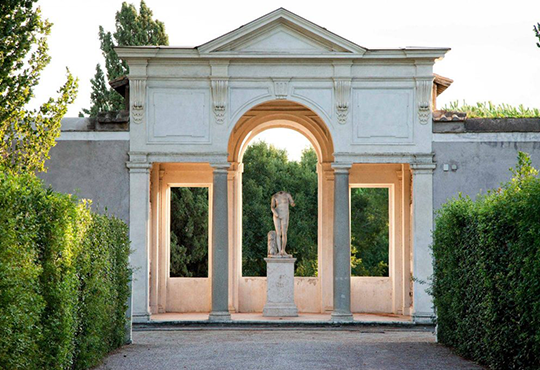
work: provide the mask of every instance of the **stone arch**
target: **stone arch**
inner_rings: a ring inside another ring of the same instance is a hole
[[[319,275],[315,277],[294,278],[299,289],[298,302],[300,312],[310,312],[321,313],[332,309],[332,256],[333,182],[331,164],[334,160],[334,142],[327,124],[320,115],[307,106],[291,100],[272,100],[257,104],[246,110],[235,122],[230,134],[228,144],[228,161],[232,164],[230,172],[230,209],[232,220],[230,228],[232,260],[230,298],[230,308],[238,312],[260,312],[265,298],[265,277],[250,277],[242,275],[242,190],[243,156],[248,145],[253,138],[262,132],[274,128],[287,128],[300,133],[310,141],[318,157],[317,171],[318,175],[318,207],[317,256],[319,268]]]
[[[266,130],[273,128],[286,128],[291,129],[300,133],[308,139],[315,149],[320,164],[333,162],[334,146],[330,131],[328,127],[321,117],[311,109],[306,106],[299,103],[288,100],[273,100],[256,105],[244,113],[237,121],[229,137],[228,148],[228,161],[232,163],[240,163],[248,143],[257,135]]]

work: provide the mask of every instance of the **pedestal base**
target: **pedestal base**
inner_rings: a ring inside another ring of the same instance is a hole
[[[267,263],[267,301],[263,311],[263,316],[268,317],[294,317],[298,316],[298,311],[294,301],[294,263],[297,258],[279,257],[264,258]]]

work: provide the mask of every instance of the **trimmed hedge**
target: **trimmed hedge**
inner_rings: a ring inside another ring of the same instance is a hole
[[[0,368],[11,369],[85,369],[96,364],[111,350],[123,344],[126,321],[125,315],[129,293],[128,285],[130,274],[128,263],[129,243],[126,223],[115,218],[92,213],[87,202],[78,202],[69,195],[58,193],[44,187],[41,181],[32,175],[11,176],[0,174]]]
[[[434,235],[433,253],[435,261],[434,266],[433,295],[437,314],[438,340],[442,343],[454,348],[460,355],[473,359],[494,369],[540,369],[540,181],[528,155],[520,152],[513,179],[497,190],[478,197],[476,201],[460,196],[443,206],[438,213]]]

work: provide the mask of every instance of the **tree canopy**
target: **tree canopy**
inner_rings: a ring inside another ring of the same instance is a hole
[[[204,187],[176,187],[171,189],[171,212],[170,271],[170,277],[208,277],[208,253],[209,249],[208,240],[208,207],[209,203],[208,194],[208,188]]]
[[[353,276],[388,276],[389,248],[389,195],[388,188],[351,188],[351,272]]]
[[[13,173],[45,171],[44,164],[50,150],[55,144],[55,139],[60,135],[60,121],[67,111],[67,106],[73,102],[77,93],[77,80],[67,70],[67,81],[59,88],[57,98],[50,98],[37,109],[28,109],[27,105],[34,96],[33,89],[39,82],[40,74],[50,61],[47,40],[52,24],[42,17],[39,8],[35,7],[36,0],[5,0],[0,3],[0,72],[0,136],[2,140],[0,146],[0,171]]]
[[[105,32],[102,26],[99,27],[99,37],[102,53],[105,60],[106,77],[100,64],[96,64],[96,72],[91,82],[92,88],[90,109],[83,109],[84,114],[94,117],[100,112],[123,110],[125,105],[124,98],[108,85],[105,78],[109,81],[128,75],[129,69],[126,63],[120,59],[114,50],[114,46],[134,46],[157,45],[168,45],[168,37],[166,33],[164,24],[158,20],[154,20],[152,10],[141,0],[139,13],[133,4],[123,3],[120,11],[115,14],[115,33]]]

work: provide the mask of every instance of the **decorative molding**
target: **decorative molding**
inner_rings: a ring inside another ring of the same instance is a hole
[[[335,152],[334,156],[336,163],[396,163],[400,164],[407,163],[424,163],[428,164],[433,163],[433,153],[423,153],[389,152],[369,153],[343,152]]]
[[[349,174],[349,172],[350,168],[351,170],[352,164],[351,162],[335,162],[331,164],[331,167],[334,171],[334,175],[336,175],[341,174],[339,175],[345,174]]]
[[[433,84],[431,80],[417,80],[417,91],[418,111],[419,119],[420,123],[424,125],[428,123],[431,111],[431,102],[432,84]]]
[[[334,79],[334,90],[336,110],[338,121],[341,124],[345,124],[347,121],[347,117],[349,109],[350,104],[351,90],[351,79]]]
[[[289,93],[288,95],[289,85],[289,79],[272,79],[274,83],[274,92],[275,98],[279,100],[288,98]]]
[[[412,174],[416,177],[418,175],[432,175],[434,170],[436,169],[436,163],[411,163],[410,166]]]
[[[433,133],[433,142],[506,142],[504,143],[513,142],[540,142],[540,132],[470,132],[468,133]],[[64,133],[60,134],[64,136]]]
[[[126,166],[131,174],[141,173],[145,174],[149,174],[153,163],[149,163],[147,153],[143,152],[128,152],[129,157],[129,161],[126,162]]]
[[[113,131],[62,131],[60,135],[56,140],[59,141],[130,141],[129,132],[123,131],[121,132]]]
[[[209,163],[212,168],[214,177],[218,175],[224,175],[228,177],[229,179],[230,163],[226,162],[228,163]]]
[[[146,86],[146,79],[131,79],[130,81],[131,107],[131,116],[134,123],[139,124],[143,121],[144,115],[144,106]]]
[[[225,119],[226,110],[227,104],[228,79],[222,78],[213,78],[211,81],[211,85],[213,104],[213,110],[218,124],[223,124]]]

